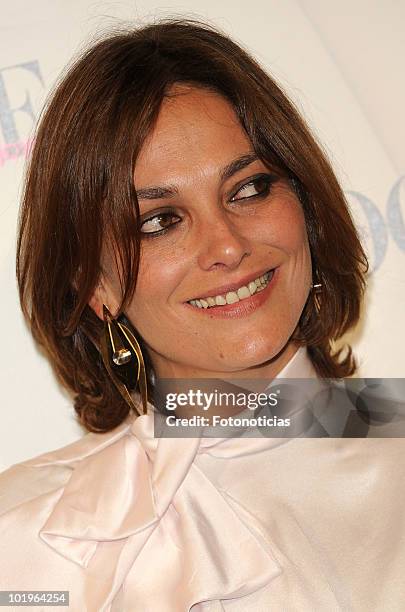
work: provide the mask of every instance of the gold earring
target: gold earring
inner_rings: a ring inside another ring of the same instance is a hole
[[[100,345],[103,362],[110,377],[123,398],[134,411],[137,415],[147,414],[147,385],[145,365],[141,349],[138,342],[133,334],[127,326],[113,318],[107,307],[103,303],[104,331],[101,337]],[[139,407],[134,403],[129,390],[135,390],[138,386],[142,402],[142,413]]]

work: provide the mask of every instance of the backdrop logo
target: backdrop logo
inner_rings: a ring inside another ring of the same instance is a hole
[[[0,145],[0,166],[12,159],[26,155],[32,140],[29,136],[35,123],[36,115],[33,101],[38,95],[38,87],[41,91],[45,88],[38,61],[33,61],[0,68],[0,133],[3,144]]]
[[[387,199],[384,218],[383,213],[372,200],[360,193],[351,191],[347,193],[356,217],[355,222],[363,243],[370,257],[370,272],[376,271],[383,262],[387,250],[389,235],[400,250],[405,254],[405,229],[404,214],[401,205],[404,200],[405,182],[405,176],[401,176],[394,184],[389,194]]]

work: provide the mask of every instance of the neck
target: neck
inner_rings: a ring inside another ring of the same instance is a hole
[[[299,345],[291,341],[275,356],[264,363],[257,366],[231,371],[215,371],[188,366],[163,359],[157,359],[155,355],[151,355],[157,379],[170,379],[170,393],[182,394],[187,393],[192,389],[209,394],[215,389],[221,392],[249,392],[262,393],[268,386],[269,382],[281,373],[297,352]],[[237,414],[242,410],[241,406],[215,406],[203,414],[211,419],[211,412],[222,417]],[[182,407],[178,406],[175,411],[176,417],[189,417],[199,413],[197,409],[188,404]]]
[[[192,364],[182,363],[171,360],[150,349],[148,352],[157,378],[186,379],[203,378],[228,379],[264,379],[268,380],[276,377],[292,358],[298,350],[299,345],[290,340],[278,354],[266,361],[257,365],[229,370],[225,369],[217,370],[196,366]]]

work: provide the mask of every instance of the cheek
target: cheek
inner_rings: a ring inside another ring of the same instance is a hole
[[[160,317],[163,311],[162,306],[170,302],[170,298],[180,284],[187,268],[186,255],[181,248],[168,250],[162,248],[157,244],[156,246],[152,245],[147,245],[147,247],[141,255],[136,290],[131,309],[134,313],[134,318],[138,319],[147,312],[150,317]]]
[[[283,225],[285,238],[291,251],[301,252],[299,251],[309,252],[309,245],[305,220],[305,218],[301,208],[297,204],[288,216]]]
[[[254,231],[258,239],[268,244],[277,248],[291,256],[303,254],[309,251],[309,247],[305,219],[300,203],[295,197],[291,196],[290,197],[280,198],[269,210],[265,210],[255,221]]]

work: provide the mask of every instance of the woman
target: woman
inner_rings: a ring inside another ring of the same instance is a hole
[[[0,527],[6,562],[0,577],[1,589],[69,590],[72,610],[184,611],[189,610],[402,610],[405,593],[402,577],[403,552],[396,543],[404,499],[399,483],[403,442],[393,440],[267,439],[153,438],[153,393],[158,379],[250,379],[348,377],[357,370],[350,347],[345,357],[332,346],[358,320],[367,264],[342,193],[329,164],[290,102],[270,77],[237,44],[207,26],[187,21],[169,21],[109,37],[96,44],[70,68],[52,97],[40,124],[27,179],[21,217],[17,267],[22,305],[37,343],[46,351],[62,384],[72,392],[80,421],[91,433],[72,445],[10,468],[1,478]]]

